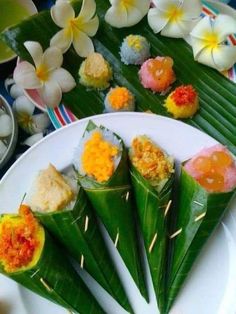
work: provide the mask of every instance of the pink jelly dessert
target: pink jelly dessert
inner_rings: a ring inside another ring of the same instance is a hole
[[[201,151],[186,163],[184,167],[188,174],[189,174],[199,182],[207,191],[212,192],[228,192],[233,190],[236,186],[236,163],[234,158],[230,152],[223,146],[219,144],[215,145],[215,146],[201,150]]]
[[[168,57],[157,57],[153,59],[149,59],[145,62],[143,64],[139,72],[140,79],[142,84],[145,88],[150,89],[155,92],[161,93],[167,91],[170,86],[175,80],[176,79],[175,74],[173,70],[173,62],[172,58]]]

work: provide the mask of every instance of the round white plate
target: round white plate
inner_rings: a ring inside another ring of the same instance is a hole
[[[193,269],[170,314],[236,314],[236,300],[235,296],[236,286],[236,224],[233,217],[236,212],[236,204],[234,201],[224,221],[205,246]],[[33,180],[39,170],[47,167],[49,163],[53,163],[61,171],[71,164],[74,150],[78,143],[89,119],[84,119],[63,128],[53,133],[34,146],[11,167],[0,183],[0,213],[9,212],[16,212],[24,194],[28,191]],[[184,161],[204,147],[212,146],[217,142],[205,134],[183,123],[170,119],[154,115],[141,113],[120,113],[95,116],[91,118],[97,125],[101,124],[120,135],[128,146],[134,136],[144,134],[150,137],[179,161]],[[66,310],[56,306],[31,293],[0,275],[0,314],[43,314],[47,313],[60,314],[67,314]],[[139,294],[130,277],[122,264],[113,247],[110,245],[127,292],[136,314],[157,314],[155,299],[151,285],[151,301],[148,306]],[[107,312],[111,314],[126,314],[120,307],[104,294],[90,278],[84,274],[89,282],[92,290],[96,290],[96,294]]]

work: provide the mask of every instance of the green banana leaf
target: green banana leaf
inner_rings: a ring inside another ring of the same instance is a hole
[[[166,211],[170,205],[169,201],[170,201],[174,178],[173,174],[159,193],[140,173],[134,166],[131,166],[131,172],[132,184],[136,201],[136,205],[138,213],[138,219],[144,241],[145,248],[149,265],[154,288],[157,298],[158,305],[161,313],[164,305],[165,289],[166,258],[167,240],[167,225],[166,220],[168,216]]]
[[[116,246],[118,251],[142,295],[147,299],[147,293],[145,285],[144,275],[141,267],[136,230],[136,227],[134,219],[133,205],[131,197],[131,187],[128,166],[127,153],[122,140],[119,137],[119,140],[122,145],[122,156],[116,170],[110,179],[110,180],[105,183],[99,183],[92,178],[87,176],[81,176],[78,172],[78,179],[88,196],[95,210],[105,227],[114,243],[118,241]],[[90,121],[90,122],[85,130],[90,131],[98,127]],[[101,131],[105,129],[100,126]]]
[[[5,272],[3,267],[0,263],[0,273],[14,280],[30,290],[47,299],[73,312],[83,314],[92,314],[105,313],[90,292],[82,280],[73,268],[65,256],[65,253],[57,245],[45,229],[45,240],[41,255],[39,260],[35,266],[26,270],[13,273],[9,273]],[[1,215],[0,219],[4,216],[5,215]]]
[[[170,232],[173,236],[175,232],[180,232],[177,236],[170,239],[171,244],[170,249],[170,265],[168,279],[166,309],[164,313],[168,313],[173,303],[196,259],[207,240],[220,222],[231,200],[235,194],[235,190],[227,193],[209,193],[182,168],[179,185],[179,191],[177,195],[178,201],[177,206],[173,210],[173,216],[177,216],[177,218],[174,229]]]
[[[99,31],[95,37],[94,42],[96,50],[104,55],[113,67],[114,75],[113,85],[118,85],[125,86],[133,92],[137,101],[137,107],[139,111],[145,111],[149,110],[155,113],[168,116],[163,104],[165,97],[145,89],[141,85],[138,76],[139,67],[135,66],[128,66],[123,64],[120,59],[119,48],[124,37],[130,34],[139,34],[144,36],[150,41],[152,49],[152,55],[168,55],[174,59],[174,68],[177,78],[176,85],[185,84],[192,84],[199,93],[201,110],[194,118],[185,120],[187,123],[200,129],[217,139],[220,142],[229,147],[232,152],[236,154],[236,101],[235,84],[213,69],[209,68],[194,61],[191,47],[183,39],[173,39],[154,34],[148,25],[146,16],[140,23],[133,27],[122,29],[115,29],[105,23],[104,18],[105,13],[110,5],[110,0],[97,0],[97,12],[100,19],[100,26]],[[8,29],[2,34],[3,39],[21,58],[32,62],[31,58],[23,45],[24,41],[31,40],[39,41],[45,49],[49,46],[50,39],[59,29],[53,22],[50,16],[50,12],[45,11],[28,19],[21,23]],[[79,84],[78,71],[82,59],[77,56],[73,48],[71,48],[65,55],[63,66],[71,72],[78,83],[76,88],[63,96],[64,103],[80,118],[97,114],[102,113],[104,109],[103,103],[106,91],[104,92],[88,89]],[[82,0],[73,1],[74,10],[78,13],[80,9]]]
[[[98,283],[122,305],[127,311],[132,312],[132,311],[119,279],[115,271],[101,234],[93,211],[82,188],[80,187],[75,206],[72,210],[68,209],[57,212],[45,213],[39,212],[35,213],[36,216],[52,235],[66,248],[69,253]]]

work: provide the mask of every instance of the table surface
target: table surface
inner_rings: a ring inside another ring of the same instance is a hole
[[[1,169],[0,170],[0,179],[9,168],[15,161],[17,156],[23,153],[26,149],[27,148],[21,145],[22,141],[29,135],[24,134],[26,133],[20,129],[19,130],[19,135],[17,145],[15,152],[13,156],[5,166]],[[7,92],[4,86],[4,81],[12,72],[12,70],[8,70],[3,73],[1,73],[2,79],[0,79],[0,94],[7,99],[7,100],[11,105],[14,101]],[[49,8],[53,3],[55,1],[51,0],[36,0],[34,1],[39,11]],[[236,0],[231,0],[229,3],[230,6],[236,9]],[[222,0],[222,2],[228,2],[223,0]],[[14,68],[14,63],[13,66]]]

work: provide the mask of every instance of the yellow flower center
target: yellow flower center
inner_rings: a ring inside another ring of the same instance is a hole
[[[41,64],[36,70],[36,74],[40,81],[44,82],[48,80],[49,78],[49,71],[48,67],[44,64]]]
[[[218,47],[219,40],[218,35],[217,33],[209,32],[211,33],[206,33],[204,37],[204,41],[206,46],[210,49],[214,49]]]
[[[121,5],[126,6],[124,7],[130,6],[134,6],[135,4],[135,0],[122,0],[121,3]]]
[[[99,182],[105,182],[109,180],[115,170],[114,158],[117,157],[119,151],[118,147],[107,141],[103,137],[102,133],[99,131],[95,131],[85,145],[84,150],[82,157],[82,166],[86,174],[95,178]]]
[[[178,6],[174,5],[171,5],[169,8],[167,13],[166,14],[166,18],[169,19],[170,22],[175,22],[179,21],[182,17],[184,13],[182,8]]]
[[[25,128],[30,128],[32,126],[33,122],[32,116],[25,112],[22,112],[17,114],[17,120],[20,126],[21,126]]]

